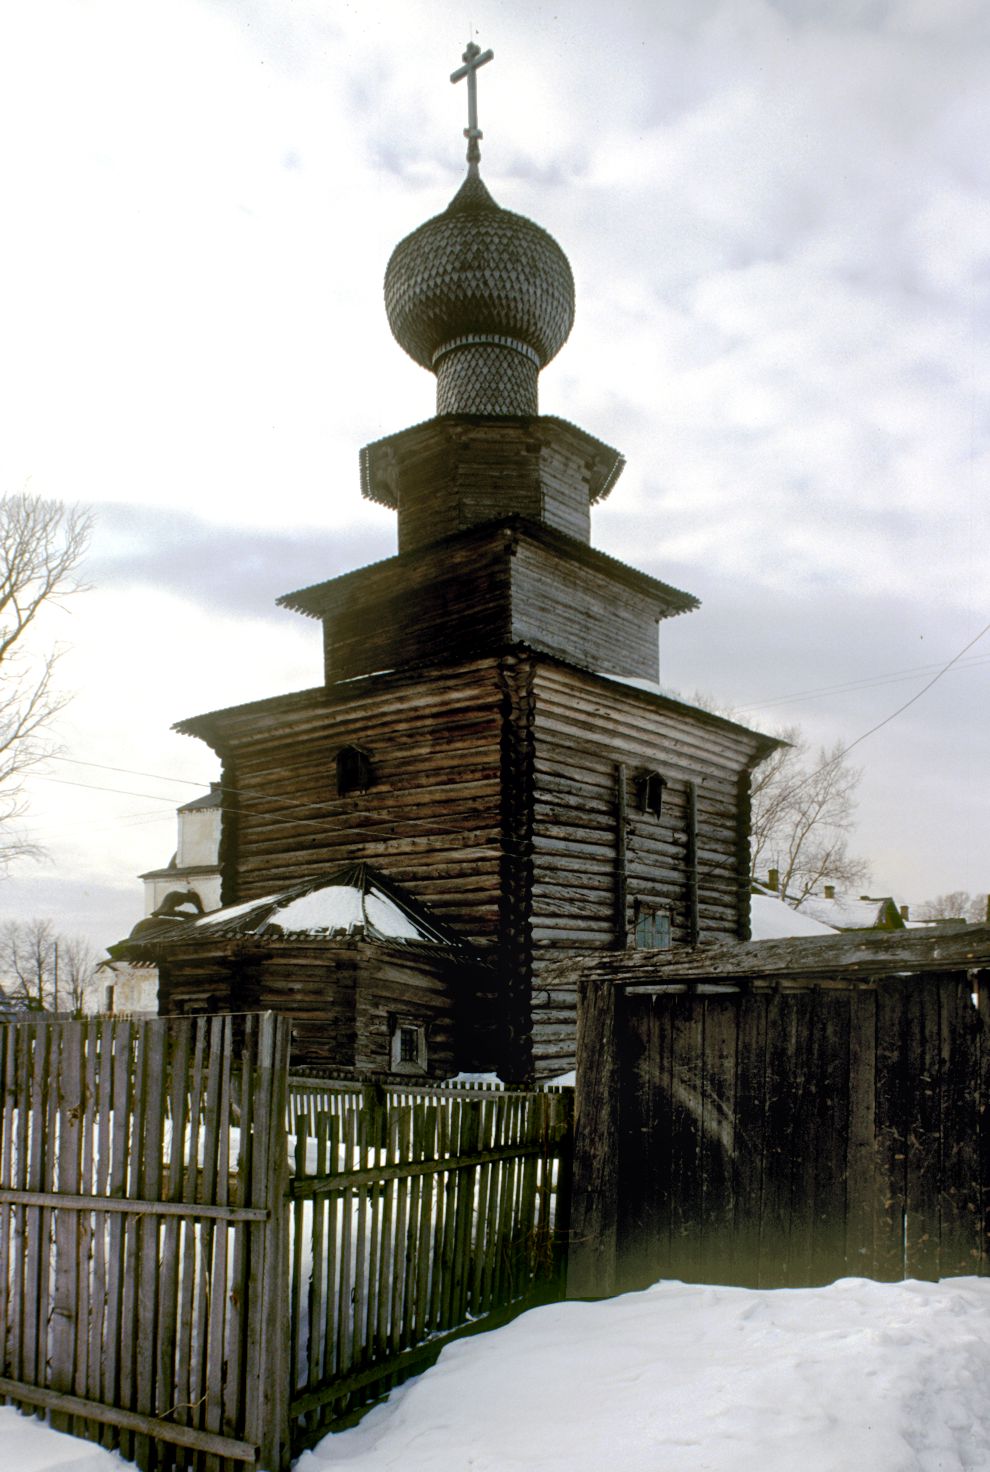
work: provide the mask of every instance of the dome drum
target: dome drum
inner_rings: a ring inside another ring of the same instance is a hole
[[[530,351],[520,352],[517,346],[482,338],[475,342],[468,341],[445,349],[436,357],[437,414],[474,414],[490,416],[521,415],[536,415],[538,411],[538,362]]]

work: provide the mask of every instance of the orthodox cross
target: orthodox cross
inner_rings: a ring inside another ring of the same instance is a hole
[[[452,73],[450,77],[451,83],[456,83],[466,77],[468,81],[468,126],[464,131],[464,135],[468,140],[467,159],[469,164],[476,168],[480,160],[479,142],[484,135],[478,126],[477,109],[477,82],[476,75],[481,66],[492,60],[495,53],[490,49],[482,53],[480,48],[475,42],[469,42],[462,58],[464,65]]]

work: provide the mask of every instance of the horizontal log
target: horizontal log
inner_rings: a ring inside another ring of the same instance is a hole
[[[380,1181],[439,1174],[467,1169],[505,1159],[526,1158],[545,1154],[552,1146],[541,1143],[523,1143],[495,1148],[469,1155],[453,1156],[388,1165],[330,1175],[307,1177],[297,1176],[290,1180],[290,1194],[293,1199],[304,1199],[337,1191],[377,1185]]]
[[[614,952],[606,956],[563,958],[554,963],[554,976],[575,985],[581,976],[600,977],[618,985],[710,980],[719,977],[734,981],[740,978],[787,978],[811,982],[832,977],[855,977],[869,979],[934,971],[981,970],[990,967],[990,925],[983,924],[934,933],[904,931],[825,935],[740,943],[719,941],[693,949]]]
[[[176,1216],[234,1222],[263,1222],[270,1219],[272,1212],[268,1209],[168,1201],[156,1201],[95,1195],[77,1195],[45,1192],[4,1187],[0,1191],[0,1201],[18,1206],[42,1206],[77,1211],[88,1211],[147,1216]]]
[[[114,1426],[173,1444],[256,1465],[261,1450],[257,1445],[193,1428],[42,1387],[31,1385],[5,1377],[0,1377],[0,1395],[19,1402]]]

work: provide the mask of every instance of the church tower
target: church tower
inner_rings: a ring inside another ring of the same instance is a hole
[[[574,283],[565,254],[545,230],[496,203],[481,177],[475,78],[491,55],[470,44],[451,80],[469,83],[468,174],[446,208],[398,243],[385,271],[385,306],[396,341],[436,378],[436,416],[365,447],[360,456],[361,493],[397,512],[398,553],[389,559],[282,597],[281,604],[323,622],[324,681],[315,689],[187,720],[177,728],[207,741],[223,758],[223,903],[235,907],[357,862],[368,864],[470,945],[488,980],[471,980],[480,1001],[462,1012],[458,1066],[497,1067],[507,1080],[553,1076],[573,1066],[575,999],[540,987],[541,967],[563,951],[669,945],[748,936],[749,773],[775,743],[734,723],[660,695],[657,623],[698,606],[696,599],[591,547],[590,508],[610,493],[624,465],[619,452],[564,419],[538,413],[538,374],[567,340],[574,317]]]

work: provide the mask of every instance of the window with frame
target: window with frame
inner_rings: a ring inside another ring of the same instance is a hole
[[[408,1019],[394,1017],[389,1019],[391,1024],[390,1041],[390,1063],[392,1072],[414,1073],[423,1074],[427,1071],[428,1055],[426,1027],[423,1023]]]
[[[370,754],[365,750],[355,745],[346,745],[338,750],[335,760],[337,796],[344,796],[356,792],[365,792],[373,783],[373,769]]]
[[[643,904],[637,900],[635,908],[635,945],[637,949],[669,949],[671,944],[670,917],[668,913],[655,907]]]
[[[641,773],[637,780],[637,798],[640,811],[651,814],[658,819],[661,815],[663,806],[663,794],[668,782],[658,771],[652,770]]]

